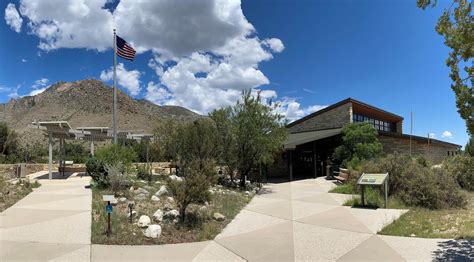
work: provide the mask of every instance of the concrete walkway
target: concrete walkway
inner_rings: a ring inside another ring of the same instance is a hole
[[[430,261],[434,259],[468,261],[473,259],[473,241],[462,241],[397,237],[376,235],[376,232],[400,216],[405,211],[383,209],[373,210],[344,207],[340,205],[351,196],[327,193],[335,184],[323,179],[313,179],[277,184],[268,184],[236,217],[213,241],[181,244],[152,246],[132,246],[90,245],[91,201],[91,191],[84,188],[90,179],[73,176],[65,180],[42,181],[43,186],[1,214],[1,240],[0,261],[24,260],[81,261],[256,261]]]
[[[0,261],[90,261],[90,251],[91,203],[92,199],[91,190],[84,187],[89,184],[90,178],[86,176],[82,178],[74,174],[65,179],[59,179],[47,180],[47,172],[39,172],[29,177],[38,179],[42,185],[17,203],[0,214]],[[54,175],[58,179],[58,174]]]

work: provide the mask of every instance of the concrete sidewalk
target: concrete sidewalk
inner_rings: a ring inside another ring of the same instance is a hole
[[[39,172],[30,176],[30,178],[38,178],[41,186],[11,207],[0,214],[0,261],[90,261],[91,199],[91,190],[84,187],[89,184],[90,177],[80,177],[75,174],[63,179],[46,180],[47,172]]]

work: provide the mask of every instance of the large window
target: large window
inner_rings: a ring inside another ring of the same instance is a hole
[[[364,122],[371,123],[375,128],[376,129],[380,131],[392,132],[396,132],[396,127],[395,123],[380,120],[372,118],[358,114],[353,114],[353,122]]]

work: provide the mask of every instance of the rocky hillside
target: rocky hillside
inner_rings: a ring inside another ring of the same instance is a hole
[[[99,80],[83,80],[74,82],[59,82],[51,86],[42,93],[35,96],[29,96],[11,100],[0,107],[0,119],[5,121],[20,134],[22,142],[30,143],[44,139],[38,131],[29,129],[27,125],[35,120],[40,121],[68,121],[73,128],[81,126],[112,126],[112,111],[113,93],[111,88]],[[176,106],[159,106],[145,100],[136,100],[122,92],[118,91],[118,130],[152,132],[164,119],[171,118],[187,121],[202,117],[187,109]]]

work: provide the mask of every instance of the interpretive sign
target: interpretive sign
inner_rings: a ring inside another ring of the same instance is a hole
[[[113,208],[111,204],[109,204],[106,206],[106,210],[107,214],[108,214],[112,213]]]
[[[381,185],[384,183],[388,176],[388,173],[384,174],[365,174],[365,173],[361,175],[358,181],[358,184],[361,185]]]
[[[362,206],[365,206],[365,197],[364,199],[365,186],[382,186],[382,184],[384,188],[385,208],[387,208],[388,198],[388,179],[389,175],[388,173],[376,174],[369,174],[363,173],[360,177],[357,182],[357,184],[361,186],[361,198]]]

